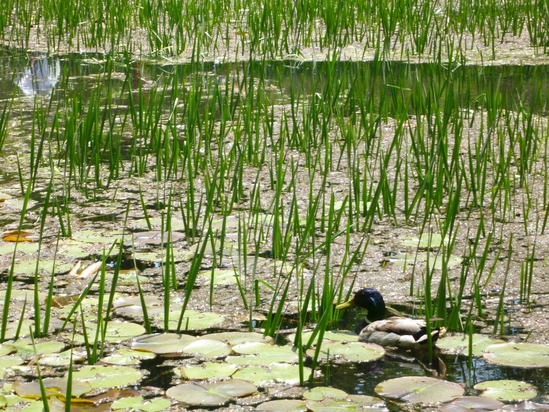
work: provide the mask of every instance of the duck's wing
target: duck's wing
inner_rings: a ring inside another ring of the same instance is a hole
[[[398,317],[391,317],[386,319],[373,322],[364,328],[373,331],[393,333],[400,335],[407,335],[426,334],[426,324],[424,320]]]

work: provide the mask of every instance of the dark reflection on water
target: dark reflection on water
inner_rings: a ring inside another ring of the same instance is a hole
[[[254,90],[262,89],[262,97],[271,103],[288,103],[290,95],[301,98],[318,93],[323,95],[327,92],[340,97],[338,104],[350,114],[365,103],[373,105],[377,112],[385,114],[419,114],[431,111],[433,106],[444,109],[447,98],[462,109],[493,108],[516,110],[522,107],[535,113],[547,114],[549,107],[549,65],[449,66],[429,63],[415,64],[400,62],[324,62],[260,61],[216,64],[206,63],[168,64],[136,61],[128,56],[116,56],[112,58],[91,54],[73,54],[53,56],[10,49],[0,48],[0,100],[11,98],[15,88],[25,95],[48,94],[55,88],[63,94],[71,89],[87,94],[98,85],[97,75],[107,73],[119,75],[104,76],[102,82],[109,83],[115,102],[127,103],[127,81],[135,90],[145,81],[153,82],[161,90],[165,85],[184,84],[197,77],[204,87],[203,96],[206,100],[216,86],[227,93],[238,93],[239,87],[248,87],[250,83],[244,79],[254,79]],[[165,98],[166,108],[171,108],[175,98],[185,97],[185,90],[168,87]]]
[[[385,380],[402,376],[417,375],[433,376],[432,368],[439,371],[445,369],[445,374],[441,378],[464,385],[467,395],[477,395],[478,391],[474,390],[473,386],[481,382],[492,380],[515,380],[527,382],[538,388],[538,396],[535,401],[546,403],[549,392],[549,368],[519,368],[493,364],[485,361],[480,357],[473,357],[470,366],[466,356],[459,355],[442,355],[437,350],[436,354],[443,364],[434,366],[430,364],[427,359],[418,360],[409,354],[401,356],[398,352],[393,354],[390,353],[378,362],[361,364],[357,363],[347,363],[339,365],[332,364],[323,368],[323,375],[330,377],[319,385],[324,384],[341,389],[349,393],[375,395],[374,389],[377,384]],[[349,330],[359,333],[364,325],[363,317],[352,311],[346,311],[337,328]]]
[[[329,385],[353,394],[375,395],[374,389],[377,384],[385,380],[403,376],[420,375],[433,376],[415,362],[398,361],[387,356],[381,361],[370,363],[348,363],[337,365],[333,364],[323,367],[323,375],[329,377],[317,385]],[[506,367],[485,362],[479,358],[473,359],[472,368],[468,367],[467,357],[442,355],[441,357],[447,368],[445,379],[449,381],[461,383],[465,386],[466,395],[475,395],[479,393],[472,387],[483,381],[504,379],[524,381],[534,385],[538,388],[538,396],[535,400],[543,402],[544,398],[549,392],[549,368],[536,368],[530,369]]]

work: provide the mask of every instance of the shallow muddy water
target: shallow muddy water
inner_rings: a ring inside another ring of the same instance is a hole
[[[6,233],[0,245],[0,289],[6,323],[2,337],[7,345],[32,330],[44,341],[61,342],[79,352],[78,368],[92,356],[83,324],[102,324],[104,316],[117,323],[109,339],[100,339],[98,360],[132,347],[147,326],[154,332],[183,332],[206,338],[215,332],[253,330],[275,336],[279,347],[293,328],[313,329],[330,312],[329,329],[357,330],[362,311],[339,314],[332,309],[349,291],[366,286],[377,287],[391,304],[404,305],[409,316],[442,318],[454,332],[466,328],[520,343],[549,344],[549,272],[546,262],[549,246],[547,230],[549,174],[549,65],[456,66],[394,62],[298,62],[294,60],[175,64],[167,60],[154,62],[127,55],[76,54],[50,55],[4,48],[0,52],[0,191],[1,223]],[[433,374],[418,363],[386,356],[373,362],[322,362],[309,386],[331,386],[353,394],[374,395],[377,383],[400,376]],[[470,395],[476,383],[501,379],[525,381],[537,387],[536,402],[549,402],[549,367],[519,368],[489,363],[479,356],[442,355],[446,380],[461,383]],[[144,391],[154,387],[164,390],[187,380],[175,374],[179,367],[201,365],[211,358],[187,353],[140,361],[144,379],[130,384]],[[287,381],[258,384],[261,401],[271,400],[270,392],[295,385],[295,376]],[[237,353],[239,343],[230,342],[229,348],[210,357],[221,364]],[[94,274],[72,269],[78,261],[86,266],[103,261],[105,269]],[[30,356],[22,359],[25,380],[36,379]],[[46,365],[42,374],[63,375],[67,368]],[[11,369],[4,382],[18,381],[18,369]],[[315,297],[308,310],[302,306],[308,292]],[[138,330],[124,335],[122,322]],[[42,328],[47,310],[51,310],[51,323]],[[312,366],[309,352],[304,366]],[[10,349],[10,355],[28,353]]]

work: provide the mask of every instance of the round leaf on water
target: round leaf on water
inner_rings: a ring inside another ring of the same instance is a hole
[[[17,356],[1,356],[0,359],[0,379],[3,379],[4,376],[10,367],[18,366],[24,363],[24,361],[21,357]]]
[[[174,333],[165,333],[163,334],[156,334],[143,336],[136,338],[132,341],[132,348],[136,350],[140,350],[152,352],[158,354],[177,353],[182,352],[184,347],[198,339],[192,336],[183,334],[179,335]]]
[[[25,333],[22,331],[29,331],[30,329],[35,327],[34,321],[29,319],[25,319],[20,323],[20,326],[18,322],[9,322],[6,328],[5,339],[10,339],[14,338],[17,334]]]
[[[194,383],[186,383],[188,384],[183,384],[170,388],[166,391],[166,395],[179,401],[187,405],[198,406],[221,406],[225,404],[229,401],[229,397],[220,394],[209,392],[206,388]]]
[[[306,412],[308,409],[305,403],[305,401],[292,399],[286,400],[277,400],[265,402],[257,406],[256,411],[265,411],[288,412]]]
[[[227,357],[227,362],[237,364],[258,364],[269,365],[277,362],[296,363],[298,360],[298,354],[289,346],[281,346],[260,342],[251,342],[233,346],[233,351],[246,356],[233,356]]]
[[[237,270],[233,269],[213,269],[213,285],[223,285],[236,284],[237,282],[236,276],[238,276]],[[198,276],[203,279],[206,284],[210,284],[212,279],[212,271],[210,270],[199,272]]]
[[[334,330],[332,331],[326,331],[323,337],[324,340],[340,341],[353,342],[358,342],[358,336],[356,333],[348,331],[340,331]],[[302,333],[302,342],[303,344],[307,343],[310,339],[314,331],[310,331]],[[295,341],[296,334],[295,333],[288,336],[288,340],[291,342]],[[314,338],[317,339],[317,337]]]
[[[234,374],[239,369],[234,365],[225,363],[205,362],[199,365],[188,365],[175,370],[175,373],[186,379],[192,380],[207,379],[220,379],[227,378]]]
[[[530,410],[538,412],[543,411],[549,411],[549,404],[543,404],[537,403],[527,400],[522,402],[521,402],[514,406],[510,406],[504,407],[508,410],[510,410],[521,411]]]
[[[321,400],[325,398],[329,398],[337,400],[342,399],[346,399],[348,395],[345,391],[338,389],[330,387],[316,387],[312,389],[307,391],[303,395],[304,398],[308,400]]]
[[[114,365],[139,365],[142,360],[151,359],[157,356],[154,353],[137,350],[127,349],[122,349],[115,352],[108,356],[101,359],[101,362],[104,363]]]
[[[417,253],[401,253],[399,252],[390,258],[391,262],[397,265],[402,266],[418,263],[425,263],[429,258],[429,264],[430,268],[439,270],[444,267],[451,268],[458,266],[462,261],[461,257],[454,255],[449,255],[443,259],[441,255],[429,254],[423,252]]]
[[[60,255],[66,258],[70,257],[74,259],[84,259],[90,256],[90,251],[86,249],[85,244],[69,239],[61,242],[59,249]]]
[[[222,229],[224,225],[226,231],[232,232],[236,232],[239,227],[239,217],[232,215],[221,218],[213,219],[211,222],[211,229]],[[241,223],[245,224],[244,222]]]
[[[502,408],[504,405],[503,403],[497,400],[484,397],[480,396],[463,396],[458,398],[447,404],[443,405],[439,408],[439,411],[444,412],[465,412],[473,410],[486,411],[494,410]]]
[[[131,220],[129,223],[132,228],[138,229],[142,229],[146,228],[150,225],[154,228],[159,229],[166,226],[165,218],[159,217],[150,216],[148,220],[144,219]],[[172,216],[170,219],[170,225],[172,230],[180,231],[185,230],[186,226],[182,220]]]
[[[59,261],[49,260],[42,260],[39,262],[38,269],[40,271],[44,271],[51,274],[53,269],[53,273],[59,273],[68,272],[72,268],[72,264],[68,263],[60,263]],[[34,275],[36,268],[36,261],[25,261],[15,265],[14,272],[16,276],[24,274],[29,275]]]
[[[352,401],[356,404],[364,407],[368,406],[369,407],[378,406],[376,407],[381,407],[385,405],[385,403],[382,399],[375,397],[367,395],[348,395],[348,399]],[[383,410],[387,410],[384,407]]]
[[[354,402],[353,400],[347,399],[338,400],[327,398],[321,401],[308,401],[306,404],[307,408],[312,412],[336,412],[346,410],[353,410],[362,409],[367,406],[367,410],[376,411],[387,411],[389,410],[383,407],[383,402],[379,403],[380,408],[371,408],[371,405],[364,405],[360,403]]]
[[[114,310],[125,307],[137,306],[141,307],[141,301],[139,296],[122,296],[114,300],[113,304]],[[146,295],[144,298],[147,309],[153,306],[162,306],[162,301],[156,296]]]
[[[247,381],[235,379],[231,379],[227,380],[213,383],[206,383],[202,385],[210,391],[215,391],[222,394],[232,397],[240,397],[247,396],[253,394],[257,392],[256,386]]]
[[[223,316],[212,312],[200,312],[192,310],[186,310],[181,323],[182,330],[188,330],[207,329],[219,326],[225,319]],[[177,329],[181,311],[179,310],[169,312],[169,326],[171,330]],[[164,317],[163,308],[158,308],[159,310],[154,317],[155,324],[161,327],[164,327]]]
[[[231,347],[227,344],[222,341],[204,338],[200,338],[184,347],[183,352],[189,354],[196,356],[205,357],[217,357],[226,356],[232,352]]]
[[[167,243],[169,237],[172,243],[185,239],[185,235],[181,233],[172,231],[171,233],[164,232],[160,231],[148,231],[144,232],[137,232],[133,234],[134,240],[137,243],[154,245],[158,245]]]
[[[126,410],[137,410],[147,412],[153,412],[165,410],[171,406],[172,402],[166,398],[158,397],[160,398],[155,398],[149,401],[144,401],[143,396],[135,396],[133,397],[128,397],[115,400],[111,405],[111,410],[115,410],[119,409]]]
[[[228,402],[230,398],[246,396],[257,392],[257,388],[249,382],[235,379],[208,384],[201,385],[193,383],[178,385],[167,390],[166,394],[171,397],[187,405],[202,406],[221,406]]]
[[[142,335],[146,332],[145,328],[141,325],[134,323],[122,321],[108,321],[107,328],[105,337],[105,341],[118,343],[131,338]],[[88,338],[89,340],[91,336],[95,336],[97,325],[96,323],[86,322],[85,325]],[[85,338],[82,331],[82,334],[75,334],[74,341],[76,342],[85,343]]]
[[[262,367],[258,366],[252,366],[244,368],[236,372],[233,376],[235,378],[247,380],[259,385],[264,385],[273,381],[281,383],[286,383],[292,385],[297,385],[300,383],[299,376],[299,365],[281,364],[273,364],[269,366]],[[304,366],[304,378],[307,378],[311,373],[311,369]]]
[[[120,240],[123,236],[122,232],[117,231],[109,232],[103,232],[95,230],[85,230],[77,232],[73,232],[71,236],[73,240],[90,243],[113,243],[116,241]]]
[[[0,356],[3,356],[8,354],[13,353],[17,351],[17,349],[14,345],[10,344],[2,343],[4,344],[0,344]]]
[[[214,333],[206,335],[207,338],[212,339],[223,341],[228,343],[231,345],[235,345],[252,342],[256,342],[273,343],[273,339],[270,337],[257,332],[244,332],[234,331],[232,332],[224,332]]]
[[[33,398],[37,399],[41,397],[40,383],[38,381],[34,382],[27,382],[15,381],[13,384],[13,389],[18,396]],[[65,397],[67,386],[67,378],[42,378],[42,383],[48,395],[59,394]],[[78,397],[92,390],[92,386],[87,382],[79,379],[73,376],[72,387],[72,396]]]
[[[455,334],[453,335],[447,335],[437,340],[436,344],[444,353],[459,354],[468,354],[469,336],[461,334]],[[504,341],[500,339],[495,339],[486,335],[478,334],[472,334],[472,354],[475,356],[482,356],[484,349],[488,346],[493,344],[504,343]]]
[[[302,395],[307,401],[307,407],[312,411],[322,411],[331,410],[354,409],[358,409],[362,407],[371,407],[375,406],[380,407],[384,407],[384,402],[380,398],[364,395],[350,395],[341,390],[329,387],[316,387],[306,392]]]
[[[19,355],[25,356],[29,354],[51,354],[56,353],[63,350],[66,346],[64,343],[55,341],[49,341],[35,342],[34,346],[30,340],[31,339],[24,339],[13,342],[13,345],[17,347]]]
[[[39,243],[4,243],[0,245],[0,255],[13,255],[15,249],[17,246],[17,253],[32,254],[38,252]]]
[[[486,360],[497,364],[516,367],[531,368],[549,367],[549,345],[522,343],[507,343],[503,344],[497,344],[488,346],[485,350],[483,356]]]
[[[439,247],[446,243],[448,239],[446,238],[443,239],[440,234],[432,233],[425,233],[420,236],[407,236],[402,238],[401,244],[405,246],[409,246],[415,248],[417,247],[422,248]]]
[[[526,382],[511,380],[495,380],[491,381],[486,381],[479,383],[474,386],[474,389],[481,391],[483,397],[491,398],[503,401],[513,401],[530,399],[537,396],[537,391],[536,387]]]
[[[440,402],[448,402],[464,394],[464,390],[459,384],[429,377],[419,376],[410,376],[408,377],[401,377],[381,382],[375,387],[375,391],[378,395],[400,400],[405,402],[423,404],[434,404]]]
[[[134,384],[140,381],[143,377],[142,372],[134,368],[126,366],[117,366],[87,365],[72,373],[74,378],[89,382],[94,389],[109,388]]]
[[[69,366],[71,363],[71,350],[69,349],[63,352],[46,355],[39,358],[37,362],[39,365],[50,366]],[[72,362],[81,362],[85,360],[87,355],[83,355],[80,353],[73,351],[72,356]]]
[[[374,343],[354,342],[348,342],[350,343],[325,341],[322,344],[319,358],[325,360],[329,354],[331,360],[340,360],[354,362],[366,362],[379,359],[384,356],[385,350],[380,346]],[[312,348],[307,351],[308,356],[314,356],[315,349]]]

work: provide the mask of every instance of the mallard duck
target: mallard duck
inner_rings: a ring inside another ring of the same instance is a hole
[[[413,350],[419,350],[427,348],[428,339],[425,320],[414,319],[398,316],[390,316],[394,313],[387,309],[383,298],[380,292],[372,288],[365,288],[356,292],[352,299],[336,306],[336,309],[343,309],[351,307],[359,307],[367,309],[368,312],[366,320],[369,324],[361,330],[359,336],[359,340],[363,342],[369,342],[378,344],[382,346]],[[445,333],[445,328],[432,328],[431,331],[432,343]]]

